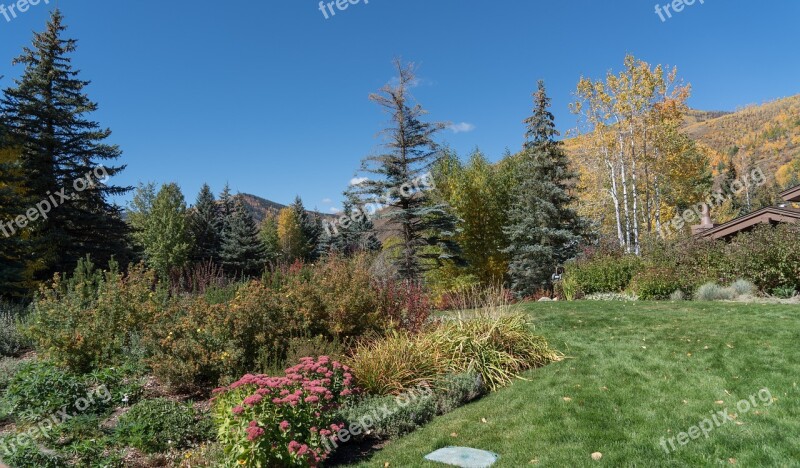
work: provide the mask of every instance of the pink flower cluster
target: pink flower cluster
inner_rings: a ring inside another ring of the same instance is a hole
[[[332,420],[335,409],[339,407],[345,398],[355,393],[352,375],[349,368],[324,356],[317,359],[303,358],[299,364],[287,369],[283,377],[272,377],[264,375],[246,375],[229,387],[215,390],[216,398],[236,398],[229,402],[232,406],[230,413],[237,425],[241,424],[242,433],[254,452],[264,451],[257,458],[270,460],[280,453],[285,453],[302,466],[319,466],[328,455],[322,445],[323,438],[334,435],[342,428]]]

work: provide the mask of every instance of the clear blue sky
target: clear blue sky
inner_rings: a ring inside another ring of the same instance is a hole
[[[421,85],[413,91],[433,119],[469,124],[473,131],[444,133],[442,138],[463,156],[477,145],[494,160],[508,147],[515,151],[521,144],[522,120],[528,115],[537,78],[546,80],[562,130],[576,124],[567,107],[579,76],[601,77],[607,69],[619,69],[626,52],[648,61],[679,66],[680,75],[693,85],[692,107],[721,111],[800,93],[800,63],[797,46],[798,1],[698,0],[664,23],[655,12],[655,0],[493,0],[364,0],[326,20],[316,0],[149,0],[145,1],[59,0],[72,36],[80,40],[74,62],[93,83],[88,92],[102,106],[95,118],[115,132],[111,139],[122,147],[128,169],[116,182],[133,185],[140,181],[178,182],[191,203],[203,181],[218,192],[227,180],[235,191],[248,192],[286,204],[300,193],[307,205],[329,212],[352,177],[362,157],[375,150],[385,117],[367,96],[392,78],[391,60],[396,56],[418,63]],[[10,62],[30,40],[32,30],[42,30],[52,4],[41,3],[8,22],[0,15],[0,72],[3,88],[21,71]]]

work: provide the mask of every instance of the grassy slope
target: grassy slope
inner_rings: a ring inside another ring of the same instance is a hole
[[[540,303],[523,306],[536,322],[537,330],[569,359],[526,374],[530,381],[520,381],[498,393],[439,418],[421,430],[390,444],[362,466],[383,466],[386,461],[393,467],[442,466],[420,461],[425,454],[444,446],[463,445],[494,451],[502,456],[496,467],[543,466],[704,466],[731,463],[733,458],[739,466],[798,466],[800,462],[800,388],[800,308],[795,306],[713,303]],[[737,401],[755,394],[766,386],[777,400],[769,408],[759,407],[712,431],[708,439],[693,440],[668,456],[659,445],[661,437],[674,437],[727,405],[734,414]],[[599,450],[604,456],[600,462],[591,461],[590,454]]]

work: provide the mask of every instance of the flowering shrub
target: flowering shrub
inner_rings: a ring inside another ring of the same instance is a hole
[[[216,389],[214,410],[216,422],[219,429],[218,440],[225,448],[225,456],[229,465],[243,465],[255,467],[291,466],[302,467],[317,467],[327,458],[330,448],[326,441],[344,427],[336,422],[336,410],[355,392],[352,375],[347,367],[324,356],[316,360],[312,358],[303,358],[299,364],[286,370],[284,377],[271,377],[264,375],[247,375],[227,388]]]
[[[125,360],[127,350],[132,344],[132,338],[146,328],[146,321],[151,314],[160,308],[165,298],[155,288],[155,274],[140,265],[131,268],[127,275],[121,274],[113,264],[107,272],[96,270],[88,259],[80,261],[74,275],[69,279],[56,275],[51,285],[42,286],[33,304],[28,334],[36,343],[38,351],[49,354],[52,358],[76,371],[87,372],[93,369],[116,365]]]
[[[144,332],[143,340],[151,355],[148,361],[156,376],[175,386],[188,388],[218,385],[222,379],[230,382],[233,378],[255,368],[261,352],[281,356],[285,352],[289,338],[301,325],[297,324],[289,311],[281,305],[276,294],[261,283],[256,281],[241,285],[231,302],[220,304],[210,304],[204,296],[185,296],[172,299],[168,305],[155,312],[151,319],[151,324]]]

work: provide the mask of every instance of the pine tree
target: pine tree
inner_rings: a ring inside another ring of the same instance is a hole
[[[559,135],[554,122],[544,84],[540,80],[535,97],[534,115],[524,121],[527,126],[526,141],[523,149],[514,196],[515,202],[510,211],[510,224],[505,230],[511,246],[505,251],[511,256],[509,273],[513,290],[520,296],[528,296],[549,285],[550,279],[556,268],[575,255],[579,244],[586,232],[586,225],[570,207],[573,200],[570,183],[577,178],[569,166],[569,161],[561,141],[555,140]]]
[[[132,188],[109,185],[107,179],[121,172],[125,166],[112,167],[104,165],[120,157],[121,151],[117,146],[104,143],[112,132],[85,118],[99,107],[86,96],[85,88],[89,83],[78,78],[79,72],[72,68],[70,55],[76,50],[76,40],[61,38],[65,28],[60,10],[54,10],[45,31],[34,35],[33,48],[26,48],[14,62],[25,66],[25,70],[13,87],[5,90],[1,105],[13,138],[21,147],[20,166],[31,199],[43,203],[47,200],[56,200],[58,206],[53,206],[45,219],[40,218],[28,227],[31,240],[46,247],[46,251],[29,253],[45,266],[37,277],[47,279],[55,272],[72,271],[78,260],[88,255],[101,264],[105,264],[114,256],[124,262],[130,258],[127,239],[128,231],[119,207],[108,202],[107,197],[125,194]],[[57,195],[66,194],[65,200]]]
[[[265,249],[259,237],[258,229],[251,215],[239,197],[234,206],[234,210],[227,229],[223,235],[221,257],[223,266],[229,274],[251,277],[257,276],[263,273],[265,265]]]
[[[459,247],[451,240],[456,231],[456,220],[446,203],[436,203],[423,191],[408,188],[421,181],[429,170],[442,157],[439,148],[433,137],[446,126],[440,123],[428,123],[421,120],[427,112],[418,104],[414,104],[408,89],[416,82],[413,65],[404,66],[399,60],[394,63],[399,73],[397,85],[388,84],[378,93],[369,97],[390,115],[391,126],[385,130],[385,153],[368,157],[362,162],[362,170],[378,177],[363,182],[353,187],[353,193],[361,196],[363,204],[387,205],[377,216],[383,220],[389,235],[397,238],[398,242],[388,249],[393,251],[392,260],[399,277],[410,280],[420,281],[424,272],[456,257]]]
[[[194,248],[191,258],[192,262],[197,263],[211,260],[218,263],[220,256],[222,228],[218,206],[214,196],[208,184],[204,184],[190,213],[190,227],[194,242]]]

